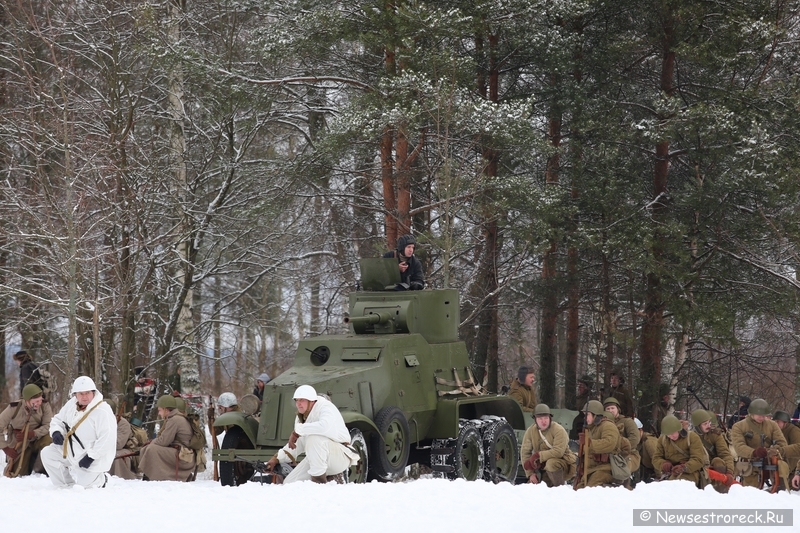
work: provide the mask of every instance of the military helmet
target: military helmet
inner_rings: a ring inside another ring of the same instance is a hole
[[[71,390],[71,394],[73,395],[79,392],[97,391],[97,388],[94,382],[90,377],[86,376],[79,376],[74,382]]]
[[[693,427],[698,427],[704,422],[713,420],[714,416],[709,412],[703,409],[695,409],[691,414],[691,419]]]
[[[603,405],[597,400],[590,400],[586,405],[586,412],[592,413],[596,416],[604,416],[605,411]]]
[[[303,399],[311,401],[316,401],[318,396],[317,392],[312,386],[308,385],[300,385],[295,391],[293,397],[294,400]]]
[[[748,408],[748,414],[755,415],[763,415],[767,416],[771,414],[769,405],[767,401],[763,399],[758,398],[751,402]]]
[[[163,408],[176,409],[176,404],[175,398],[171,395],[162,395],[157,402],[157,408]]]
[[[620,403],[619,402],[616,398],[612,397],[607,397],[603,402],[604,407],[610,405],[615,405],[619,408],[620,407]]]
[[[116,401],[112,398],[105,398],[104,401],[109,404],[109,405],[114,413],[116,414],[118,409],[118,405]]]
[[[552,417],[550,410],[548,405],[542,403],[538,403],[540,404],[537,404],[534,410],[534,416],[541,416],[548,415]]]
[[[28,384],[23,388],[22,393],[23,399],[26,401],[30,400],[38,396],[43,394],[42,390],[38,385],[34,384]]]
[[[217,401],[217,404],[222,407],[229,408],[234,406],[238,404],[238,401],[234,393],[230,392],[225,392],[220,395]]]
[[[787,423],[791,422],[791,417],[789,413],[784,411],[779,410],[775,412],[773,416],[773,420],[779,420]]]
[[[175,407],[178,411],[185,414],[187,410],[187,405],[185,400],[181,397],[177,396],[172,396],[174,397]]]
[[[676,432],[681,431],[682,427],[681,423],[679,419],[673,415],[666,415],[661,422],[661,435],[670,435]]]
[[[594,384],[594,379],[592,376],[588,375],[584,375],[579,379],[576,381],[581,382],[588,386],[590,386]]]

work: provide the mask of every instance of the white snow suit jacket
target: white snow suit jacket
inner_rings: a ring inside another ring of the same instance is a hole
[[[310,435],[324,436],[337,443],[345,445],[345,453],[355,465],[359,457],[349,448],[350,440],[350,434],[338,409],[331,401],[319,396],[308,415],[305,422],[301,422],[298,416],[295,420],[294,430],[301,438]],[[287,445],[278,452],[277,457],[281,463],[288,462],[294,459],[296,455],[303,452],[303,443],[298,440],[300,445],[299,449],[291,449]]]
[[[80,460],[87,455],[94,460],[87,470],[93,472],[105,472],[109,470],[116,454],[117,423],[116,418],[109,404],[103,401],[103,396],[99,391],[95,391],[94,397],[85,410],[79,411],[76,397],[71,398],[53,418],[50,424],[50,434],[59,432],[66,438],[68,432],[67,427],[74,428],[85,414],[97,404],[103,403],[89,413],[87,417],[77,428],[73,436],[67,444],[67,459],[73,467],[77,467]],[[63,445],[58,447],[63,450]]]

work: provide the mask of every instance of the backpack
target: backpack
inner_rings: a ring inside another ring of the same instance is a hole
[[[148,437],[147,433],[144,429],[133,424],[131,424],[132,435],[128,440],[125,447],[131,450],[136,450],[142,447],[148,441]]]
[[[199,415],[195,414],[188,414],[184,416],[190,423],[192,430],[192,436],[188,445],[188,448],[197,451],[203,450],[206,446],[206,435],[200,425],[199,419]]]

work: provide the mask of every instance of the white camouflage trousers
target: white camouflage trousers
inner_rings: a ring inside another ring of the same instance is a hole
[[[284,480],[285,484],[297,481],[310,480],[312,476],[335,475],[343,472],[351,466],[351,452],[343,445],[323,436],[313,435],[298,438],[296,451],[298,454],[306,453],[306,458],[300,462]]]
[[[63,458],[62,446],[51,444],[43,449],[40,454],[44,466],[46,471],[54,485],[59,488],[66,488],[77,484],[87,488],[96,488],[103,487],[107,479],[103,472],[93,472],[77,466],[72,465],[68,459]]]

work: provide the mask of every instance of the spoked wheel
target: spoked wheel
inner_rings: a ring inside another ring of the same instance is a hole
[[[369,469],[369,456],[367,444],[363,433],[357,427],[350,429],[350,440],[352,448],[359,454],[360,459],[358,464],[350,468],[348,472],[348,483],[366,483]]]
[[[381,481],[390,481],[403,473],[407,465],[410,452],[410,429],[405,416],[401,410],[394,406],[387,406],[377,413],[374,421],[379,431],[379,435],[373,435],[371,442],[370,457],[371,461],[369,470],[371,479],[377,479]]]
[[[248,481],[254,472],[253,467],[248,464],[241,461],[219,461],[219,477],[221,485],[226,486],[237,486],[243,484]],[[255,449],[247,436],[241,428],[237,426],[231,426],[226,430],[224,439],[220,447],[222,449]]]
[[[449,479],[464,479],[468,481],[474,481],[483,477],[484,473],[484,452],[481,435],[477,428],[470,421],[461,419],[459,423],[459,433],[456,439],[438,439],[433,441],[431,451],[431,467],[436,477],[443,477]]]
[[[494,482],[507,481],[514,484],[519,465],[519,453],[516,435],[513,429],[505,419],[499,419],[484,425],[482,437],[485,454],[485,462],[484,479]]]

